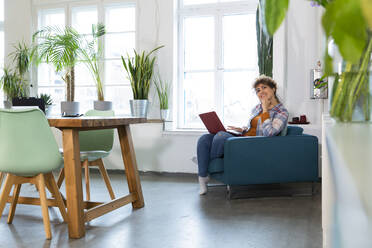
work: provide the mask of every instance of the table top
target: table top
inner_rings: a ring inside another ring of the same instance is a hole
[[[132,124],[143,123],[147,122],[147,118],[142,118],[130,116],[115,116],[111,117],[93,116],[70,117],[52,116],[48,116],[48,121],[50,126],[63,129],[64,128],[103,128],[101,127],[108,128],[114,128],[120,126]]]

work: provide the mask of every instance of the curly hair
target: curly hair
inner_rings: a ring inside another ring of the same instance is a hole
[[[281,102],[276,94],[277,90],[277,84],[272,78],[265,75],[261,75],[254,81],[253,85],[253,89],[254,89],[260,84],[266,85],[267,86],[274,90],[274,95],[278,102]]]

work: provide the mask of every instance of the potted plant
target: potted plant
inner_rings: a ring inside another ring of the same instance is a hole
[[[61,102],[61,113],[67,115],[75,115],[79,114],[79,102],[74,102],[75,92],[75,72],[74,68],[78,61],[81,49],[81,37],[76,30],[70,27],[61,28],[56,26],[57,27],[47,27],[36,32],[33,36],[33,40],[38,42],[37,47],[37,63],[45,62],[53,65],[57,73],[62,73],[62,78],[66,85],[66,101]]]
[[[160,75],[158,75],[154,81],[159,101],[160,107],[160,115],[161,119],[165,121],[168,120],[169,114],[169,108],[168,101],[169,99],[170,85],[168,82],[161,79]]]
[[[362,120],[366,121],[370,120],[372,98],[369,86],[371,78],[370,75],[370,69],[372,49],[372,16],[370,12],[372,5],[372,1],[360,0],[313,0],[311,4],[324,7],[325,11],[322,17],[322,25],[328,41],[332,41],[337,47],[343,60],[341,63],[342,67],[342,72],[337,74],[333,74],[333,59],[329,54],[327,45],[324,58],[325,69],[326,75],[333,75],[333,85],[331,99],[330,115],[340,121]],[[289,0],[280,0],[276,1],[260,0],[263,2],[266,28],[269,34],[273,35],[284,19],[288,8],[288,4]]]
[[[144,51],[141,53],[137,53],[134,49],[134,56],[135,57],[131,58],[128,53],[126,59],[121,55],[123,65],[128,75],[130,81],[134,99],[130,101],[131,112],[133,116],[140,117],[147,117],[148,100],[148,96],[155,63],[156,57],[150,57],[152,53],[163,47],[164,46],[160,46],[147,53]]]
[[[14,51],[8,55],[12,60],[15,68],[15,72],[18,76],[20,83],[24,88],[24,95],[15,97],[12,100],[12,104],[15,106],[27,106],[31,101],[29,97],[30,93],[29,85],[31,87],[33,86],[28,84],[28,77],[27,73],[29,72],[31,66],[31,62],[33,57],[33,50],[32,46],[28,46],[24,41],[17,43],[13,45]],[[36,98],[31,98],[34,99]]]
[[[3,75],[0,80],[0,88],[4,91],[6,98],[4,102],[4,106],[5,108],[9,108],[12,106],[11,102],[13,98],[20,97],[24,97],[26,94],[26,89],[27,85],[23,82],[21,80],[19,76],[14,72],[7,68],[3,68]]]
[[[105,27],[101,22],[96,25],[92,25],[92,35],[93,39],[89,42],[85,37],[84,40],[85,45],[81,50],[81,54],[82,58],[95,81],[97,92],[98,101],[94,101],[94,109],[99,110],[112,110],[112,101],[105,101],[104,97],[103,84],[101,78],[102,73],[101,72],[101,68],[99,64],[100,60],[103,56],[103,43],[99,41],[99,38],[103,36],[106,32]]]
[[[50,111],[51,108],[50,108],[53,103],[52,99],[50,94],[45,94],[41,93],[39,97],[40,98],[43,100],[45,107],[45,114],[48,115],[49,115]]]
[[[29,70],[31,63],[32,49],[26,45],[24,41],[22,42],[18,42],[17,44],[13,45],[14,51],[8,55],[10,56],[15,64],[16,71],[18,74],[21,82],[26,83],[27,79],[26,78],[26,74]]]

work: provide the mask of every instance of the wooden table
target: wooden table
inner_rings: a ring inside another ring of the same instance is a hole
[[[129,124],[145,123],[147,118],[121,117],[91,117],[68,118],[56,117],[48,117],[50,127],[56,127],[62,131],[63,139],[64,161],[66,192],[69,238],[82,238],[85,234],[85,223],[127,204],[132,203],[133,208],[143,208],[144,202],[132,140]],[[106,129],[110,129],[115,127],[118,131],[122,155],[124,163],[126,176],[129,189],[129,194],[105,203],[101,202],[83,201],[82,178],[80,159],[79,132],[83,130]]]

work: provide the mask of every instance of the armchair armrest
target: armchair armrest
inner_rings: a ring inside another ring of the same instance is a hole
[[[225,142],[224,153],[224,174],[225,181],[232,185],[252,184],[273,183],[304,181],[314,181],[318,180],[318,141],[317,137],[309,135],[291,135],[287,136],[264,137],[260,136],[252,137],[234,137],[230,138]]]

